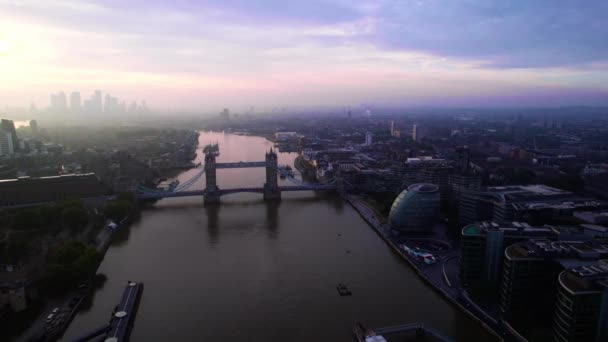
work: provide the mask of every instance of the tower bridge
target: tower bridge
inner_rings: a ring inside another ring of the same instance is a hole
[[[341,182],[335,179],[325,184],[307,183],[295,178],[289,171],[279,167],[277,155],[271,148],[265,155],[265,161],[243,162],[227,162],[219,163],[215,160],[219,154],[219,146],[215,144],[205,146],[203,150],[205,155],[204,162],[204,167],[190,179],[180,184],[173,189],[167,190],[152,189],[140,186],[137,190],[137,196],[141,199],[157,199],[173,197],[203,196],[205,204],[214,203],[219,203],[220,197],[224,195],[243,192],[258,193],[262,193],[265,200],[280,200],[282,191],[308,191],[312,190],[325,191],[336,190]],[[217,185],[217,169],[252,168],[263,168],[266,170],[266,175],[265,182],[262,187],[247,187],[222,189]],[[189,188],[198,182],[203,175],[204,174],[206,182],[206,187],[202,190],[189,190]],[[296,185],[292,186],[278,186],[278,178],[279,173]]]

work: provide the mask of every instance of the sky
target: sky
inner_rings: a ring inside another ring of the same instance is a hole
[[[191,110],[245,106],[353,106],[365,103],[428,106],[529,106],[608,105],[608,0],[403,0],[399,1],[317,0],[296,1],[274,0],[213,0],[209,1],[153,0],[140,1],[0,0],[0,105],[26,106],[33,101],[40,107],[49,106],[49,93],[80,91],[85,99],[97,88],[123,99],[144,100],[152,107]]]

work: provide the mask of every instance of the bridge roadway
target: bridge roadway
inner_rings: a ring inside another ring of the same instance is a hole
[[[175,197],[203,196],[208,192],[205,190],[194,190],[192,191],[184,191],[148,194],[138,194],[138,198],[143,199],[155,199]],[[287,191],[323,191],[336,190],[336,185],[320,185],[318,186],[281,186],[277,189],[282,192]],[[243,188],[221,189],[217,190],[220,196],[229,194],[245,192],[254,193],[263,193],[264,189],[260,187],[250,188]]]
[[[215,168],[218,169],[242,168],[259,168],[266,167],[267,165],[266,161],[252,162],[243,162],[241,161],[239,162],[216,163],[215,164]]]

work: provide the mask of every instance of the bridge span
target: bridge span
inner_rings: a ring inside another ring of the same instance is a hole
[[[157,199],[177,197],[182,197],[203,196],[207,195],[207,190],[192,190],[190,191],[164,192],[145,194],[138,194],[138,199]],[[305,186],[281,186],[277,189],[281,192],[308,191],[327,191],[336,190],[336,185],[322,185],[317,187]],[[215,193],[219,196],[227,195],[237,193],[264,193],[264,188],[260,187],[244,187],[242,188],[218,189]]]
[[[137,193],[138,198],[143,199],[157,199],[177,197],[203,196],[205,203],[218,203],[221,196],[236,193],[246,192],[253,193],[262,193],[265,200],[280,200],[282,191],[326,191],[337,190],[341,183],[338,179],[325,184],[311,183],[306,183],[301,180],[295,178],[290,171],[283,169],[278,166],[277,155],[272,149],[266,153],[264,161],[244,162],[226,162],[220,163],[216,162],[216,157],[219,156],[219,146],[217,145],[207,145],[203,150],[205,154],[204,162],[204,167],[195,175],[192,178],[169,190],[152,189],[143,187],[139,187]],[[227,189],[221,189],[217,184],[216,173],[218,169],[251,168],[261,168],[262,166],[266,169],[266,180],[262,187],[246,187]],[[206,182],[206,187],[202,190],[188,190],[192,185],[196,184],[204,174]],[[278,179],[279,174],[295,184],[294,186],[278,186]]]

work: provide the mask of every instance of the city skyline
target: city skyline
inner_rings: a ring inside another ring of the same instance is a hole
[[[126,98],[152,98],[154,107],[193,110],[232,106],[320,105],[333,106],[351,105],[363,102],[397,105],[426,106],[530,106],[608,105],[608,66],[604,41],[608,38],[608,28],[602,21],[608,5],[599,1],[587,1],[584,6],[566,1],[540,1],[532,3],[515,3],[414,1],[397,4],[382,2],[315,1],[288,5],[275,1],[253,3],[241,1],[193,3],[185,2],[98,2],[64,1],[51,4],[23,0],[19,4],[2,1],[0,7],[0,69],[5,81],[1,87],[0,104],[12,106],[48,102],[48,94],[61,89],[107,89]]]

